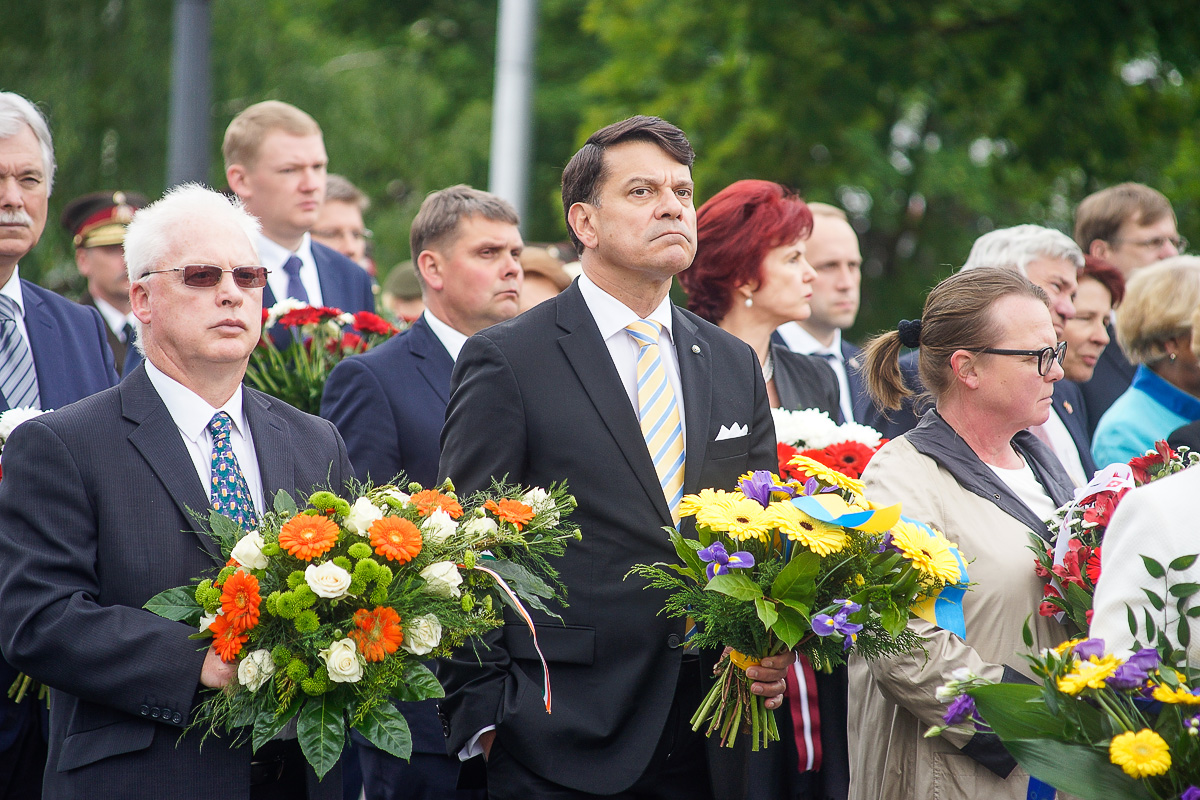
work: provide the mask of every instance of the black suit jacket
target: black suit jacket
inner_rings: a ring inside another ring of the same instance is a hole
[[[528,630],[514,619],[485,638],[491,649],[480,649],[481,665],[470,648],[459,658],[438,667],[448,695],[441,706],[448,719],[448,751],[455,753],[484,726],[497,725],[497,739],[509,754],[533,772],[567,787],[605,795],[627,789],[643,772],[665,727],[683,655],[684,621],[659,615],[666,595],[625,576],[633,564],[677,559],[663,529],[673,523],[631,402],[577,284],[517,318],[472,336],[456,361],[443,441],[440,474],[451,476],[462,493],[486,488],[494,477],[540,487],[565,480],[580,505],[571,520],[583,533],[554,564],[567,588],[569,607],[562,610],[563,623],[535,613],[539,643],[550,665],[554,713],[543,708],[541,672]],[[673,334],[679,365],[685,414],[685,494],[707,487],[731,487],[746,470],[775,468],[774,432],[759,362],[749,346],[678,307],[673,312]],[[722,426],[746,425],[747,435],[715,441]]]
[[[142,610],[143,603],[155,594],[214,570],[215,543],[201,534],[190,510],[205,511],[209,501],[175,424],[141,366],[119,386],[20,426],[6,443],[4,479],[0,484],[0,625],[0,647],[15,666],[52,687],[51,727],[44,796],[64,800],[95,797],[182,798],[249,798],[250,750],[210,739],[202,751],[196,733],[179,740],[197,701],[205,643],[188,639],[193,629]],[[332,425],[246,387],[244,403],[267,499],[280,489],[304,492],[328,482],[338,491],[352,474],[344,446]],[[340,798],[341,775],[335,769],[309,796]]]
[[[867,390],[865,381],[862,375],[862,349],[848,342],[843,338],[841,342],[841,351],[851,399],[854,421],[863,424],[872,425],[876,418],[875,410]],[[771,337],[772,344],[787,350],[787,344],[781,335],[776,330]],[[828,412],[836,421],[845,422],[840,406],[840,382],[838,386],[839,393],[836,414],[832,411]],[[782,403],[784,407],[794,408],[798,407]],[[823,360],[820,356],[806,356]],[[834,372],[835,380],[838,374]]]
[[[815,408],[825,412],[833,419],[841,421],[840,398],[840,388],[837,376],[833,369],[823,358],[795,353],[782,344],[772,343],[771,349],[775,364],[773,377],[781,408],[792,410]]]
[[[1088,438],[1093,436],[1100,417],[1131,384],[1137,367],[1130,362],[1119,345],[1115,329],[1110,323],[1106,328],[1111,340],[1101,353],[1091,379],[1079,385],[1088,410]]]

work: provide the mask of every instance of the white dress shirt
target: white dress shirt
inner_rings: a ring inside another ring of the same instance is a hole
[[[125,336],[125,329],[126,323],[136,329],[136,318],[133,314],[125,315],[101,297],[91,296],[94,306],[102,316],[107,327],[122,341],[127,343]]]
[[[20,314],[16,320],[17,329],[28,346],[29,342],[29,336],[23,318],[24,310],[23,296],[19,273],[19,264],[14,268],[9,280],[0,289],[0,293],[10,298],[16,302],[20,310]]]
[[[261,265],[269,270],[267,279],[268,285],[277,301],[289,296],[288,291],[289,277],[282,267],[291,255],[295,255],[300,258],[302,265],[299,273],[301,281],[308,295],[309,304],[315,306],[324,306],[317,267],[312,252],[310,235],[306,232],[298,249],[293,253],[260,233],[256,238],[255,243]]]
[[[793,321],[780,326],[777,330],[790,350],[801,354],[818,356],[826,360],[834,370],[839,384],[839,405],[845,422],[854,422],[853,401],[842,350],[842,335],[840,329],[836,330],[832,343],[827,347],[816,339],[797,322]]]
[[[228,413],[232,421],[231,445],[253,500],[256,513],[261,514],[266,509],[262,481],[251,432],[245,417],[242,402],[242,387],[240,383],[230,399],[220,408],[215,408],[202,398],[163,372],[147,359],[145,363],[147,375],[175,422],[185,446],[191,458],[198,477],[211,501],[211,478],[212,438],[208,428],[213,416],[220,411]]]
[[[1054,453],[1074,483],[1076,487],[1083,487],[1090,481],[1092,476],[1086,475],[1074,440],[1062,420],[1058,407],[1053,407],[1047,421],[1041,427],[1048,437]]]
[[[446,349],[452,359],[455,363],[468,337],[455,329],[435,316],[427,307],[423,312],[423,317],[436,337]]]

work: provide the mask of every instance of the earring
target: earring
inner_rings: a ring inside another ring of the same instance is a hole
[[[1174,353],[1168,354],[1168,358],[1170,362],[1175,362],[1178,356]]]
[[[753,298],[749,296],[745,298],[744,304],[746,308],[751,308],[753,305]]]

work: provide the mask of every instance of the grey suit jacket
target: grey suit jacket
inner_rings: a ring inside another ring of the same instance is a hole
[[[19,426],[6,444],[0,499],[0,647],[13,665],[52,687],[51,727],[44,796],[64,800],[99,796],[151,798],[249,798],[250,748],[210,739],[202,751],[196,731],[180,738],[197,702],[205,643],[189,640],[191,627],[155,616],[140,607],[154,594],[214,571],[217,549],[190,512],[208,510],[208,498],[175,424],[141,366],[116,387]],[[332,425],[246,387],[243,401],[267,498],[280,489],[306,494],[315,485],[331,485],[338,492],[352,473],[343,443]],[[341,776],[335,769],[316,788],[313,774],[310,797],[341,797]]]

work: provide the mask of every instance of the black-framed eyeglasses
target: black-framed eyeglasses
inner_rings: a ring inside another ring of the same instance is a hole
[[[223,273],[231,273],[237,287],[245,289],[266,287],[268,270],[261,266],[244,266],[226,269],[213,265],[192,264],[177,268],[148,271],[143,275],[150,275],[171,272],[182,272],[184,285],[195,288],[212,288],[220,283]]]
[[[1049,346],[1035,350],[1024,350],[989,348],[983,349],[977,352],[990,354],[1029,357],[1037,357],[1037,364],[1038,374],[1043,377],[1047,375],[1053,362],[1057,361],[1061,366],[1067,346],[1067,342],[1061,342],[1054,346]]]

